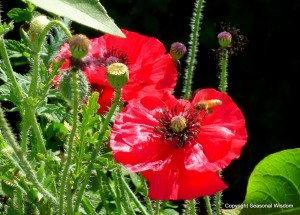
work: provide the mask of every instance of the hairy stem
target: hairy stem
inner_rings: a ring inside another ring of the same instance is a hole
[[[29,91],[29,95],[35,98],[37,95],[38,84],[39,72],[39,59],[40,61],[39,53],[41,52],[44,41],[49,31],[52,27],[57,26],[61,28],[69,39],[70,38],[73,36],[65,24],[61,22],[56,20],[53,20],[48,23],[40,34],[37,40],[33,44],[33,70],[32,79],[30,85]]]
[[[114,181],[116,186],[115,186],[117,197],[117,201],[120,203],[118,207],[123,208],[123,211],[124,209],[126,215],[133,215],[135,214],[130,204],[130,202],[126,191],[123,184],[122,179],[121,169],[119,165],[114,171],[113,176]]]
[[[145,208],[138,199],[132,191],[124,179],[121,175],[120,173],[120,178],[123,185],[125,191],[130,197],[139,209],[141,212],[141,214],[145,215],[149,215],[149,214],[146,210]]]
[[[68,174],[72,159],[73,143],[77,128],[78,114],[78,87],[77,75],[76,72],[72,72],[72,80],[73,84],[74,98],[72,106],[73,110],[73,123],[71,132],[69,137],[68,144],[68,153],[67,160],[64,167],[61,179],[61,183],[59,201],[59,206],[60,204],[59,210],[59,214],[62,215],[64,212],[64,199],[65,195],[64,195],[66,187],[66,182],[68,175]],[[72,196],[68,196],[69,199]]]
[[[219,64],[221,69],[220,82],[219,90],[222,92],[227,93],[228,82],[227,79],[228,73],[227,75],[228,59],[228,50],[224,48],[222,50],[220,63]]]
[[[194,199],[192,200],[188,200],[188,203],[189,213],[187,214],[192,215],[196,215],[196,203]]]
[[[35,113],[36,107],[32,107],[32,103],[31,103],[30,99],[26,99],[24,103],[25,113],[23,117],[23,123],[26,123],[27,125],[31,125],[32,128],[34,133],[37,140],[37,152],[42,154],[46,156],[46,151],[45,142],[40,126],[37,121],[36,115]]]
[[[21,90],[20,86],[18,84],[12,68],[7,52],[4,40],[2,36],[0,36],[0,53],[2,57],[3,62],[5,66],[5,72],[9,79],[11,84],[12,84],[12,88],[15,96],[16,96],[19,101],[23,101],[22,100],[24,96],[22,91]]]
[[[221,205],[222,197],[221,199],[222,195],[222,191],[220,191],[216,193],[215,196],[215,207],[216,215],[222,215],[221,209]],[[222,176],[222,172],[220,169],[218,172],[220,176],[221,178]]]
[[[204,6],[204,0],[196,0],[195,6],[192,19],[191,22],[191,26],[190,45],[189,52],[188,50],[187,63],[188,67],[185,71],[184,77],[185,81],[184,86],[184,99],[187,99],[186,100],[190,99],[191,93],[193,75],[195,67],[197,54],[198,50],[199,40],[200,31],[200,27],[202,16],[202,10]]]
[[[207,213],[209,215],[213,215],[213,213],[210,201],[210,197],[209,196],[205,196],[204,198],[203,196],[206,205]]]
[[[148,185],[146,179],[145,180],[142,176],[141,178],[143,185],[144,192],[146,193],[145,195],[145,199],[147,207],[148,210],[151,215],[154,215],[154,212],[151,200],[150,199],[148,196]]]
[[[155,215],[159,215],[160,213],[160,206],[161,202],[158,200],[156,200],[155,203]]]
[[[40,183],[37,178],[35,172],[31,167],[30,163],[29,162],[25,157],[11,130],[5,118],[2,108],[0,106],[0,127],[2,131],[4,136],[5,136],[8,143],[13,149],[15,153],[19,160],[19,165],[25,173],[27,177],[29,180],[33,185],[57,210],[58,207],[58,203],[55,197],[48,191]]]

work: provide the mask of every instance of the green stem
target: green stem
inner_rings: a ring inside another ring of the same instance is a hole
[[[101,200],[102,203],[104,208],[105,208],[106,214],[110,214],[110,209],[108,203],[107,205],[106,195],[105,197],[107,190],[105,189],[104,180],[107,183],[109,183],[106,175],[101,171],[99,174],[99,192]]]
[[[122,179],[123,179],[123,177],[121,172],[121,168],[118,164],[118,167],[114,170],[115,172],[114,176],[114,180],[117,186],[116,187],[117,192],[119,196],[117,200],[118,201],[120,201],[121,205],[122,205],[126,215],[134,215],[135,213],[130,203],[129,196],[128,198],[128,194],[126,191],[124,183]]]
[[[208,196],[204,196],[206,197],[203,197],[205,201],[207,212],[208,215],[213,215],[213,213],[210,201],[210,197]]]
[[[74,93],[73,108],[73,123],[71,132],[69,137],[68,144],[68,153],[67,160],[65,164],[61,178],[60,194],[59,199],[59,214],[62,215],[64,212],[64,200],[66,185],[67,176],[68,174],[72,159],[72,154],[74,138],[76,133],[77,128],[78,114],[78,108],[79,104],[78,97],[78,86],[77,73],[75,72],[71,72],[72,74],[73,89]],[[69,199],[72,196],[68,196]]]
[[[75,203],[74,210],[75,213],[78,209],[85,190],[87,184],[91,175],[91,170],[93,169],[93,165],[95,160],[97,156],[99,151],[100,151],[102,142],[108,126],[115,111],[120,101],[121,95],[121,89],[119,90],[115,90],[115,94],[113,102],[106,117],[106,118],[103,123],[102,126],[97,143],[96,144],[96,148],[93,152],[88,166],[87,169],[84,181],[83,181],[78,193],[77,199]]]
[[[0,53],[2,57],[3,62],[5,66],[5,70],[6,74],[8,77],[10,81],[9,81],[12,85],[13,90],[14,94],[17,98],[21,102],[24,96],[22,91],[18,84],[12,68],[7,52],[5,44],[3,37],[0,37]]]
[[[194,199],[193,200],[189,200],[188,202],[189,210],[189,215],[196,215],[196,203]]]
[[[17,197],[18,213],[20,214],[24,214],[24,209],[23,200],[23,196],[22,192],[18,187],[17,189]]]
[[[126,192],[130,197],[139,209],[143,215],[149,215],[149,214],[145,209],[145,208],[138,199],[132,191],[126,182],[123,177],[120,177],[121,181]]]
[[[73,207],[72,196],[72,188],[69,178],[67,181],[67,213],[65,214],[69,215],[73,215],[74,213],[73,214],[73,209],[72,205]]]
[[[146,193],[145,198],[146,203],[147,207],[148,210],[151,215],[154,215],[154,212],[152,204],[150,198],[148,196],[148,185],[146,181],[146,178],[145,180],[142,176],[141,178],[143,185],[144,192]]]
[[[160,202],[161,201],[157,200],[155,202],[155,213],[156,215],[160,215]]]
[[[47,24],[41,33],[37,41],[36,48],[37,46],[36,52],[40,52],[42,48],[42,46],[47,35],[51,28],[55,26],[58,27],[60,27],[64,32],[69,39],[70,37],[71,39],[72,35],[70,31],[66,25],[64,23],[57,20],[52,20]]]
[[[24,103],[25,113],[23,117],[23,123],[26,123],[27,125],[31,125],[32,128],[34,133],[37,140],[37,152],[42,154],[46,156],[46,152],[45,141],[43,137],[41,129],[37,121],[35,113],[36,108],[34,107],[32,107],[32,103],[31,103],[30,99],[24,101]]]
[[[184,99],[189,100],[191,95],[191,91],[192,81],[194,70],[196,62],[196,58],[198,50],[199,40],[200,30],[200,26],[202,17],[202,13],[201,13],[204,6],[203,6],[205,1],[203,0],[196,0],[193,16],[191,20],[191,26],[190,45],[191,43],[190,48],[188,52],[187,61],[188,68],[185,71],[184,95]]]
[[[37,40],[38,41],[32,41],[33,43],[33,70],[32,79],[30,85],[29,91],[29,95],[33,97],[34,98],[36,98],[37,94],[38,85],[39,71],[39,53],[41,52],[44,41],[49,31],[52,27],[57,26],[61,28],[65,33],[68,38],[71,38],[72,36],[71,32],[69,30],[65,25],[65,24],[57,20],[53,20],[48,23],[40,34]]]
[[[32,77],[29,89],[29,93],[28,93],[30,97],[36,98],[37,96],[38,81],[39,77],[39,66],[40,68],[39,61],[39,53],[33,53],[33,70]]]
[[[215,194],[215,207],[216,215],[220,215],[222,214],[221,209],[221,203],[222,191],[218,192]],[[220,169],[218,172],[220,176],[221,178],[222,176],[222,172]]]
[[[83,128],[81,128],[81,130],[79,138],[80,140],[79,145],[78,156],[76,162],[75,174],[78,175],[80,173],[81,169],[81,162],[82,158],[84,155],[85,150],[86,146],[85,141],[86,134],[85,134],[88,121],[86,120],[89,120],[84,117],[81,126],[82,124]]]
[[[220,67],[221,69],[220,84],[219,88],[221,92],[227,93],[228,82],[227,79],[228,73],[227,75],[228,59],[228,50],[224,48],[222,50],[221,56]]]
[[[23,153],[26,153],[27,151],[27,137],[30,126],[29,127],[28,123],[26,123],[22,122],[21,138],[21,148]]]
[[[122,206],[121,202],[122,202],[121,196],[122,196],[121,192],[118,178],[117,171],[113,171],[112,173],[112,177],[115,183],[115,195],[116,193],[115,200],[117,210],[117,214],[121,215],[122,213]]]
[[[30,164],[26,158],[25,158],[23,153],[12,132],[5,118],[2,108],[0,106],[0,126],[2,130],[3,134],[6,138],[6,140],[8,143],[13,149],[15,153],[19,160],[19,164],[22,169],[25,173],[27,177],[36,189],[57,209],[58,205],[57,201],[53,195],[42,186],[38,180],[36,176],[35,171],[31,168]]]
[[[222,48],[221,55],[221,59],[219,64],[221,69],[220,81],[219,90],[224,93],[227,93],[228,83],[227,79],[228,75],[227,69],[228,67],[228,51],[226,48]],[[216,199],[216,213],[217,215],[221,215],[221,201],[222,191],[218,192],[217,192],[215,197]],[[221,176],[222,171],[219,171],[219,175]]]

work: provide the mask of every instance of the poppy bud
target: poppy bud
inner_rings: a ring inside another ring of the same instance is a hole
[[[49,20],[45,15],[41,15],[32,19],[30,23],[30,28],[28,32],[29,37],[31,42],[33,42],[33,43],[37,40],[39,36],[50,21]]]
[[[71,104],[75,103],[74,102],[74,97],[73,80],[72,75],[73,71],[67,71],[60,77],[59,84],[59,89],[63,97]],[[87,79],[85,75],[80,70],[76,72],[78,89],[78,101],[80,105],[84,100],[88,94],[89,91],[89,87]]]
[[[187,50],[185,45],[179,42],[175,42],[171,45],[170,52],[171,56],[174,62],[175,61],[176,61],[182,58],[185,54]]]
[[[223,31],[224,32],[220,32],[217,37],[218,39],[218,41],[221,47],[224,48],[228,47],[231,43],[232,36],[229,32]]]
[[[186,127],[187,126],[186,121],[186,119],[182,116],[174,116],[171,120],[171,130],[172,128],[173,132],[178,133],[182,132]]]
[[[128,68],[125,64],[121,63],[111,63],[107,68],[107,78],[109,83],[112,87],[116,89],[120,89],[126,85],[129,79],[129,73]]]
[[[69,43],[70,47],[70,51],[73,57],[77,59],[80,59],[84,57],[88,52],[89,44],[89,40],[85,35],[81,34],[76,34],[78,35],[74,35],[70,38]]]

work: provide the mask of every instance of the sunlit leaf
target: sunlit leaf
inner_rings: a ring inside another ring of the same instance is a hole
[[[31,12],[26,9],[18,8],[14,8],[8,12],[7,15],[8,17],[18,23],[19,22],[30,21],[30,20],[32,17]]]
[[[39,0],[28,0],[28,1],[41,8],[47,11],[63,17],[66,17],[78,23],[106,33],[121,37],[125,37],[125,36],[114,22],[108,15],[106,11],[103,7],[98,0]]]
[[[247,208],[242,208],[241,215],[252,215],[262,214],[266,215],[285,214],[300,214],[300,159],[299,161],[300,153],[300,149],[289,149],[270,155],[261,161],[255,168],[251,175],[249,180],[244,204],[247,204]]]

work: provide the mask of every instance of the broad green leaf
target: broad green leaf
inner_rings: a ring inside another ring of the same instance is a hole
[[[32,17],[32,13],[29,10],[20,8],[14,8],[8,12],[7,15],[10,19],[14,20],[16,23],[26,21],[30,21]]]
[[[66,17],[78,23],[106,33],[121,37],[125,37],[125,36],[110,17],[108,15],[105,9],[98,0],[28,0],[28,1],[41,8],[47,11],[63,17]]]
[[[265,215],[286,214],[294,215],[300,213],[300,148],[292,149],[282,151],[268,156],[261,161],[254,169],[249,179],[246,196],[244,202],[248,207],[241,210],[241,215],[256,215],[261,214]]]

